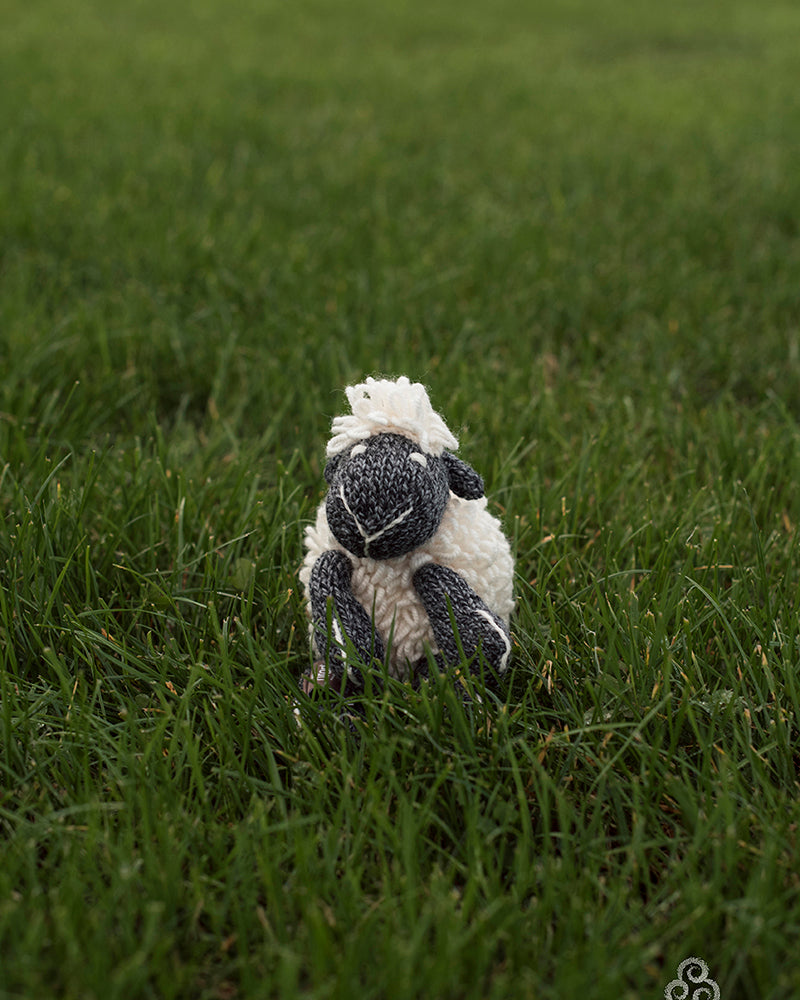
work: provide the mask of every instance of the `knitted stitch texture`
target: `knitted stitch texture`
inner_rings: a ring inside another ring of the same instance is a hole
[[[442,654],[447,662],[458,661],[458,640],[473,649],[480,643],[500,671],[505,668],[510,647],[508,628],[513,606],[513,558],[498,520],[489,513],[480,475],[445,449],[458,444],[441,417],[432,410],[425,388],[402,377],[395,382],[370,379],[346,390],[354,414],[334,419],[326,477],[331,489],[305,533],[306,556],[300,574],[307,601],[316,608],[316,627],[312,629],[316,654],[327,662],[340,656],[333,647],[343,648],[342,624],[354,645],[381,657],[388,646],[390,672],[404,678],[427,652]],[[324,633],[325,615],[319,610],[330,599],[335,610],[328,637]],[[454,638],[448,607],[457,623],[460,640]],[[350,580],[342,557],[350,561]]]

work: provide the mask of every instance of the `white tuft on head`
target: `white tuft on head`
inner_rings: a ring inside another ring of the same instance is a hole
[[[378,380],[368,377],[364,383],[345,388],[353,414],[335,417],[332,424],[332,437],[327,446],[327,456],[332,456],[377,433],[396,433],[407,437],[416,442],[428,454],[439,455],[446,449],[454,450],[459,444],[441,417],[432,408],[425,387],[419,383],[411,383],[405,375],[395,380]]]

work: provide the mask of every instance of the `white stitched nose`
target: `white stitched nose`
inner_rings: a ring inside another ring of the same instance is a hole
[[[365,556],[369,556],[369,545],[392,528],[401,523],[413,512],[413,505],[409,507],[401,513],[390,522],[376,532],[368,534],[361,524],[347,501],[343,485],[340,485],[339,496],[347,512],[351,516],[356,527],[364,541],[364,552]]]

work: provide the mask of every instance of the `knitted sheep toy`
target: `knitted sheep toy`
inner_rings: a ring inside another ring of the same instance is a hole
[[[513,607],[513,559],[498,520],[488,512],[482,477],[452,453],[458,444],[441,417],[432,409],[425,387],[402,376],[395,381],[373,379],[345,389],[353,414],[334,418],[324,474],[330,490],[305,534],[306,555],[300,574],[310,614],[315,673],[303,681],[307,691],[324,684],[350,695],[364,690],[363,669],[386,661],[391,675],[413,679],[426,675],[429,653],[440,667],[458,665],[464,655],[479,670],[478,651],[496,676],[506,671],[510,649],[509,620]]]

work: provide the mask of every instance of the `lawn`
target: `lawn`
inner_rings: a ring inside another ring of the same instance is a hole
[[[8,0],[0,41],[0,999],[351,999],[660,998],[686,957],[702,957],[724,1000],[788,1000],[800,995],[800,672],[800,61],[800,8],[791,0],[679,0],[667,6],[620,0],[440,0],[194,0]],[[480,470],[517,556],[513,667],[504,691],[466,709],[446,677],[417,692],[398,682],[373,698],[351,732],[334,696],[313,703],[295,691],[310,658],[301,588],[302,533],[323,494],[322,467],[331,418],[346,405],[342,387],[376,373],[421,380],[461,441],[460,455]]]

